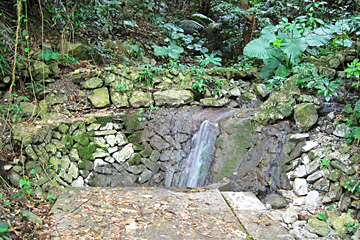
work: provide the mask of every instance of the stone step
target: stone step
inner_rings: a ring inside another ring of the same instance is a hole
[[[251,192],[222,192],[223,196],[246,231],[253,239],[258,240],[294,240],[294,238],[289,234],[287,230],[280,225],[257,197]]]

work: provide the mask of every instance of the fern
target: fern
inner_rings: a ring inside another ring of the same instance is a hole
[[[205,29],[205,27],[199,23],[193,20],[183,20],[182,22],[181,20],[180,27],[186,32],[197,32]]]

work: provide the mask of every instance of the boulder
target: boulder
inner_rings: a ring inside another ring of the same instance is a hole
[[[317,111],[314,104],[312,103],[305,103],[303,104],[299,104],[294,106],[294,117],[296,124],[299,129],[303,131],[307,131],[317,123],[318,117]]]
[[[101,79],[97,77],[92,77],[94,78],[91,78],[83,82],[81,82],[80,86],[85,89],[95,89],[101,87],[103,84],[103,80],[101,80]]]
[[[102,108],[110,105],[110,101],[109,92],[107,88],[108,87],[101,87],[103,88],[94,89],[92,94],[87,96],[95,108]]]
[[[32,73],[32,77],[37,81],[41,81],[48,78],[50,73],[51,73],[49,66],[44,63],[44,62],[39,61],[34,63]]]
[[[179,89],[180,90],[172,89],[171,90],[161,91],[155,92],[153,95],[155,101],[155,105],[160,106],[177,107],[188,104],[194,100],[193,93],[191,92],[192,91]]]
[[[135,108],[144,107],[150,107],[154,102],[152,98],[152,94],[148,92],[143,92],[139,91],[137,92],[133,92],[133,93],[129,101],[131,106]]]
[[[330,231],[329,225],[325,222],[315,218],[310,218],[308,221],[307,228],[310,232],[314,233],[323,237],[327,236],[327,235]]]

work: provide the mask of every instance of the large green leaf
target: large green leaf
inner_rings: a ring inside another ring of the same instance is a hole
[[[164,56],[168,54],[169,52],[169,51],[166,47],[162,47],[156,46],[154,48],[154,55],[157,56]]]
[[[280,49],[293,59],[297,58],[302,55],[308,46],[306,39],[302,38],[296,38],[294,39],[287,39],[283,42],[280,45]]]
[[[8,224],[4,222],[0,222],[0,233],[7,232],[9,227],[9,225]]]
[[[170,45],[168,48],[168,53],[169,57],[176,59],[177,59],[181,56],[179,55],[184,52],[184,49],[181,47],[174,45]]]
[[[243,51],[244,55],[251,57],[255,57],[261,59],[266,59],[271,57],[271,49],[267,49],[270,47],[270,43],[269,40],[265,39],[261,37],[261,38],[250,41],[245,47]]]
[[[275,26],[271,25],[267,26],[261,31],[261,38],[266,39],[270,42],[275,41],[277,38],[274,32],[274,30]]]

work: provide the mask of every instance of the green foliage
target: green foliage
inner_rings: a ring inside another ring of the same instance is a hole
[[[199,91],[200,92],[202,92],[203,91],[205,86],[207,85],[205,84],[203,79],[199,79],[197,80],[193,83],[192,88]]]
[[[345,181],[345,183],[344,188],[352,193],[356,192],[360,193],[360,178],[356,178],[349,180]]]
[[[322,158],[319,160],[321,161],[320,164],[320,169],[322,169],[324,167],[329,165],[330,164],[330,160]]]
[[[144,112],[144,109],[142,108],[140,108],[138,112],[138,118],[137,118],[139,122],[144,121],[146,121],[146,118],[144,117],[139,116]]]
[[[4,222],[0,222],[0,240],[5,239],[5,240],[9,240],[11,239],[2,233],[4,233],[9,231],[9,226],[8,224]]]
[[[144,82],[146,86],[153,87],[155,78],[157,73],[163,70],[161,69],[163,68],[153,66],[150,64],[143,64],[145,65],[140,65],[138,69],[140,72],[137,77],[137,80],[141,81],[139,82]]]
[[[215,57],[215,54],[213,53],[209,54],[211,55],[204,54],[201,56],[197,56],[199,62],[201,67],[206,67],[210,64],[217,65],[217,66],[221,66],[221,63],[220,63],[222,59],[219,57]]]
[[[60,55],[60,53],[59,52],[55,52],[51,50],[47,49],[45,49],[43,53],[42,51],[38,56],[38,60],[43,60],[48,61],[52,59],[56,61],[59,59]]]
[[[180,46],[177,45],[175,41],[171,41],[169,46],[159,46],[155,45],[151,46],[154,48],[154,55],[157,56],[162,56],[169,57],[177,60],[184,51],[184,49]]]
[[[25,83],[27,89],[28,88],[33,88],[36,93],[37,91],[44,86],[40,83],[42,82],[33,82],[31,83]]]
[[[348,64],[348,68],[345,69],[344,72],[345,73],[347,74],[347,78],[350,78],[354,76],[355,78],[359,78],[360,76],[360,63],[358,58],[354,59],[353,62],[349,63]]]
[[[23,108],[19,107],[19,105],[17,104],[12,104],[12,105],[9,110],[10,110],[10,114],[13,116],[12,121],[15,123],[17,119],[19,123],[20,121],[21,123],[22,118]]]
[[[319,213],[317,216],[318,219],[322,220],[326,220],[327,218],[327,216],[323,213]]]
[[[350,118],[345,119],[346,122],[347,120],[347,124],[350,128],[351,132],[344,137],[346,137],[348,142],[350,143],[353,141],[355,141],[359,146],[360,140],[360,128],[359,124],[360,114],[360,100],[358,100],[355,104],[353,108],[351,104],[347,104],[344,110],[345,112],[346,113],[350,115]]]
[[[26,179],[20,179],[19,183],[20,191],[12,196],[12,198],[17,197],[21,198],[23,194],[24,193],[28,195],[26,197],[30,196],[33,190],[33,189],[29,181],[28,177],[24,178]]]
[[[332,80],[328,78],[324,75],[319,75],[318,72],[314,66],[310,64],[305,63],[297,66],[293,68],[293,70],[297,79],[295,83],[299,85],[303,88],[306,88],[310,90],[317,89],[317,95],[324,95],[326,101],[328,101],[334,96],[338,96],[336,89],[343,84],[343,81],[338,79],[336,80]]]
[[[346,223],[345,222],[344,227],[345,225],[348,231],[348,232],[352,233],[350,232],[354,232],[355,229],[359,228],[359,225],[355,225],[350,223]]]
[[[56,199],[56,195],[54,193],[50,193],[49,195],[48,193],[47,200],[48,198],[50,202],[53,203],[54,203]]]

